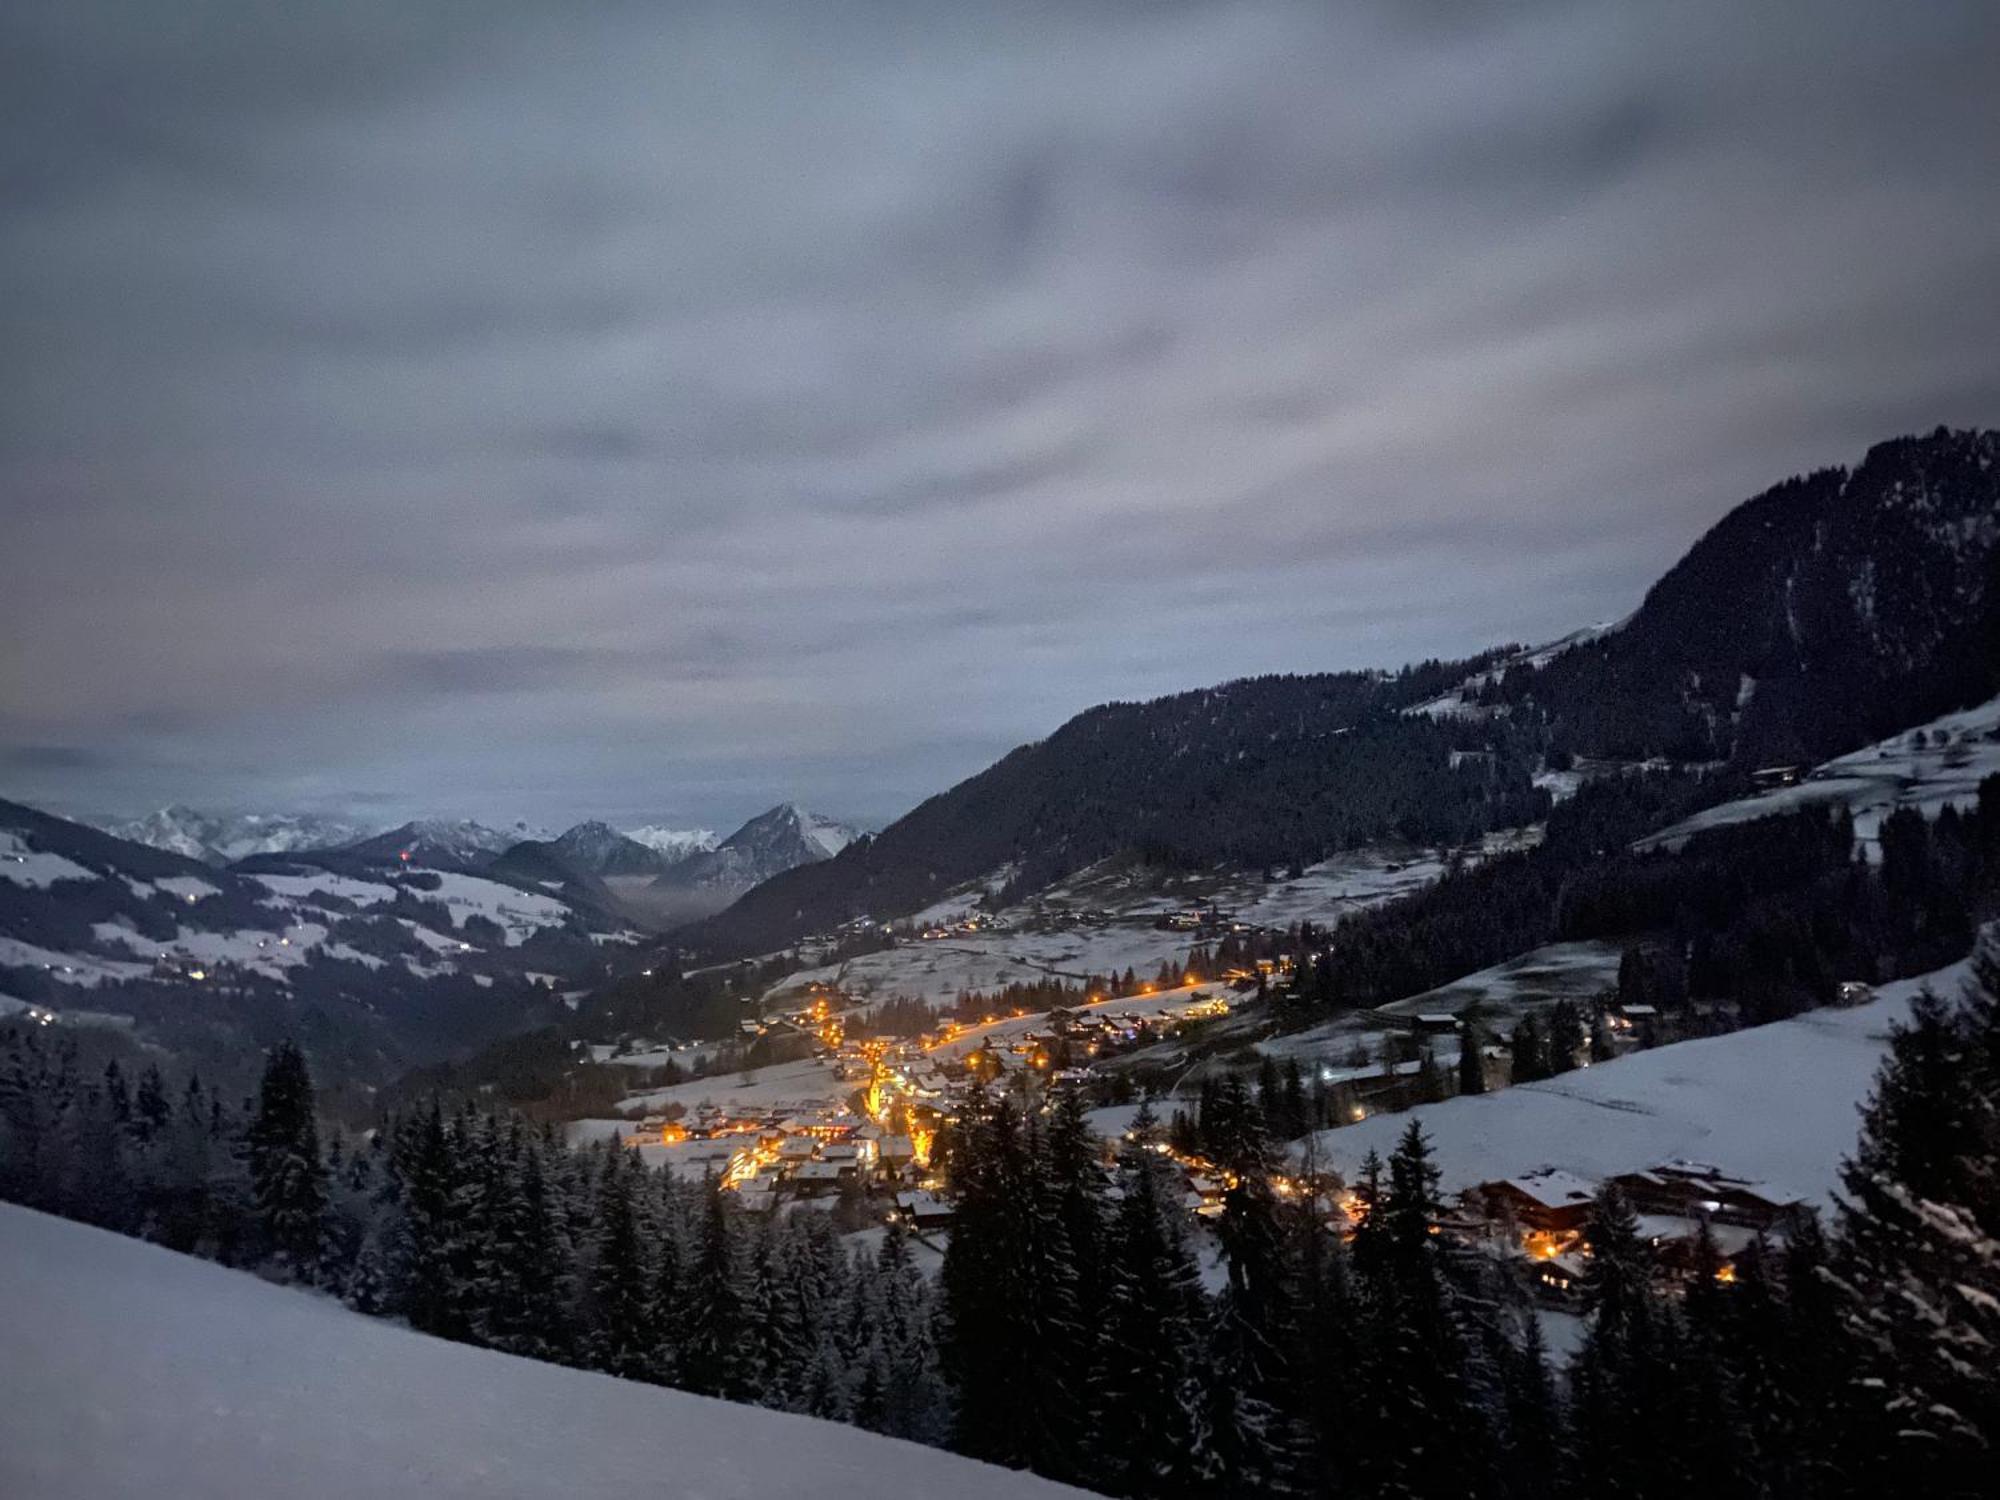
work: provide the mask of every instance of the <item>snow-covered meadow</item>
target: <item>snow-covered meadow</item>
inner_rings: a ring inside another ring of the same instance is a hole
[[[1907,1015],[1910,998],[1925,984],[1946,993],[1962,985],[1968,965],[1961,963],[1929,976],[1884,986],[1871,1003],[1850,1009],[1820,1010],[1774,1024],[1643,1051],[1534,1083],[1373,1117],[1359,1124],[1320,1133],[1310,1141],[1320,1163],[1352,1176],[1371,1149],[1386,1157],[1412,1121],[1420,1122],[1433,1142],[1447,1191],[1548,1166],[1595,1179],[1678,1157],[1706,1162],[1828,1204],[1836,1190],[1840,1160],[1856,1142],[1857,1114],[1886,1050],[1890,1025]]]

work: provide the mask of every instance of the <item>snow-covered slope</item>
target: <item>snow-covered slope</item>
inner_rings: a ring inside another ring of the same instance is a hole
[[[1431,1139],[1447,1191],[1549,1165],[1595,1179],[1679,1157],[1712,1163],[1735,1175],[1759,1179],[1826,1204],[1837,1186],[1838,1163],[1855,1146],[1859,1107],[1872,1085],[1892,1023],[1906,1016],[1910,998],[1926,983],[1945,994],[1963,984],[1968,965],[1961,963],[1928,977],[1884,986],[1872,1002],[1856,1008],[1814,1011],[1788,1021],[1635,1053],[1540,1082],[1382,1115],[1313,1137],[1320,1162],[1352,1177],[1370,1149],[1386,1158],[1412,1120],[1420,1121]]]
[[[714,849],[720,837],[711,829],[684,829],[655,824],[623,830],[625,837],[654,850],[671,862],[694,853]]]
[[[1678,848],[1691,834],[1810,806],[1843,806],[1853,815],[1857,840],[1871,857],[1882,820],[1899,807],[1912,807],[1932,818],[1947,804],[1963,809],[1976,805],[1979,781],[2000,772],[2000,697],[1975,707],[1953,713],[1825,763],[1801,782],[1708,809],[1641,842],[1640,847]]]
[[[1630,616],[1625,620],[1583,627],[1547,644],[1525,649],[1502,658],[1485,671],[1469,677],[1448,692],[1401,710],[1404,714],[1441,718],[1483,718],[1493,711],[1478,705],[1475,700],[1479,691],[1508,670],[1517,667],[1543,667],[1570,649],[1601,640],[1623,628]]]
[[[571,927],[577,916],[572,906],[545,892],[525,890],[458,871],[399,868],[378,877],[340,874],[302,864],[251,874],[207,868],[191,859],[103,834],[11,804],[0,804],[0,967],[40,969],[57,984],[94,985],[106,978],[144,978],[164,963],[163,978],[228,963],[281,983],[317,953],[354,960],[358,953],[329,936],[347,918],[393,908],[410,939],[402,956],[380,951],[360,956],[375,968],[394,955],[417,973],[440,972],[489,943],[473,943],[459,929],[475,915],[499,924],[507,947],[516,947],[542,929]],[[445,909],[432,925],[398,901],[416,900]]]
[[[1080,1491],[833,1424],[743,1407],[455,1345],[350,1313],[336,1304],[135,1241],[6,1205],[0,1209],[0,1493],[43,1500],[217,1500],[352,1500],[356,1497],[699,1497],[703,1500],[864,1500],[937,1495],[973,1500],[1054,1500]]]

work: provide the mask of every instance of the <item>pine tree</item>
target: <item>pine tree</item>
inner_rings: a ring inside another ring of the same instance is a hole
[[[327,1183],[318,1139],[313,1088],[304,1055],[288,1040],[274,1049],[264,1069],[256,1111],[245,1140],[258,1235],[274,1260],[293,1275],[310,1281],[318,1275],[327,1208]]]
[[[749,1252],[749,1282],[745,1314],[750,1386],[759,1404],[779,1410],[796,1409],[799,1384],[812,1348],[802,1342],[803,1320],[797,1301],[797,1289],[786,1261],[786,1243],[777,1224],[768,1222],[751,1230]]]
[[[1990,947],[1979,956],[1965,996],[1954,1006],[1926,993],[1913,1000],[1909,1022],[1894,1029],[1890,1052],[1864,1114],[1861,1142],[1842,1175],[1847,1192],[1833,1264],[1861,1378],[1853,1389],[1862,1482],[1907,1484],[1912,1492],[1948,1496],[1984,1492],[1984,1460],[2000,1443],[2000,954]]]
[[[493,1208],[493,1230],[487,1274],[491,1287],[482,1337],[499,1349],[527,1357],[561,1361],[571,1356],[572,1346],[569,1315],[575,1292],[574,1254],[544,1170],[541,1144],[524,1136],[517,1123],[512,1129]]]
[[[1511,1064],[1511,1081],[1517,1085],[1540,1080],[1549,1076],[1545,1045],[1540,1025],[1533,1013],[1522,1017],[1516,1025],[1510,1042]]]
[[[1387,1186],[1375,1185],[1380,1200],[1369,1216],[1378,1237],[1368,1249],[1369,1376],[1382,1430],[1370,1436],[1378,1448],[1373,1469],[1384,1489],[1408,1488],[1422,1494],[1456,1494],[1477,1486],[1482,1471],[1497,1466],[1495,1446],[1472,1397],[1469,1367],[1471,1354],[1458,1303],[1460,1295],[1448,1279],[1435,1226],[1440,1213],[1439,1174],[1420,1124],[1410,1123],[1387,1164]]]
[[[602,1162],[596,1204],[594,1253],[588,1275],[590,1324],[585,1357],[592,1368],[631,1379],[653,1379],[658,1369],[660,1336],[643,1193],[646,1173],[636,1152],[615,1145]],[[689,1385],[707,1395],[723,1392]]]
[[[1506,1396],[1505,1425],[1504,1492],[1514,1497],[1537,1497],[1552,1494],[1564,1468],[1562,1414],[1551,1375],[1540,1319],[1531,1308],[1521,1320],[1521,1336],[1502,1365]]]
[[[1616,1058],[1617,1052],[1606,1015],[1600,1010],[1594,1015],[1589,1029],[1588,1044],[1588,1053],[1591,1063],[1596,1064],[1607,1062]]]
[[[1256,1117],[1243,1115],[1237,1124],[1229,1166],[1233,1181],[1225,1193],[1217,1231],[1228,1269],[1228,1281],[1214,1304],[1209,1339],[1207,1426],[1220,1471],[1233,1484],[1273,1491],[1289,1486],[1299,1455],[1289,1358],[1298,1310],[1288,1231],[1271,1184],[1275,1155]]]
[[[725,1399],[746,1400],[752,1395],[752,1370],[747,1343],[747,1284],[737,1227],[730,1206],[717,1185],[706,1184],[697,1243],[684,1290],[687,1312],[681,1321],[681,1343],[677,1352],[680,1383],[684,1389]]]
[[[132,1128],[135,1140],[142,1146],[149,1145],[163,1134],[171,1119],[172,1111],[163,1076],[156,1063],[148,1063],[134,1091]]]
[[[1674,1346],[1672,1321],[1652,1288],[1650,1255],[1638,1237],[1636,1221],[1621,1191],[1614,1184],[1603,1190],[1592,1209],[1586,1232],[1591,1254],[1583,1284],[1584,1304],[1592,1319],[1589,1333],[1571,1365],[1573,1425],[1572,1484],[1585,1492],[1610,1496],[1645,1495],[1678,1458],[1673,1449]]]
[[[1461,1095],[1478,1095],[1486,1092],[1484,1057],[1484,1033],[1476,1022],[1469,1019],[1462,1023],[1458,1064],[1458,1088]]]
[[[1575,1005],[1567,999],[1557,1000],[1548,1012],[1544,1059],[1550,1077],[1576,1068],[1578,1054],[1584,1047],[1587,1040],[1585,1025]]]
[[[1142,1500],[1191,1494],[1208,1452],[1203,1337],[1207,1313],[1197,1265],[1187,1243],[1178,1190],[1167,1164],[1145,1144],[1154,1119],[1144,1106],[1133,1127],[1137,1138],[1119,1153],[1119,1199],[1110,1232],[1104,1337],[1095,1379],[1099,1408],[1092,1487]]]
[[[395,1212],[390,1235],[390,1302],[417,1330],[455,1338],[463,1332],[452,1323],[450,1202],[453,1170],[440,1106],[433,1099],[427,1111],[399,1123],[391,1156]]]

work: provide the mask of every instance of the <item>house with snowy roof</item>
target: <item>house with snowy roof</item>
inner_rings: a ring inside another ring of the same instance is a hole
[[[1465,1191],[1465,1202],[1490,1220],[1509,1220],[1526,1230],[1547,1234],[1567,1234],[1582,1230],[1599,1192],[1596,1183],[1560,1169],[1546,1167],[1539,1170],[1480,1184]]]
[[[1814,1210],[1803,1196],[1769,1184],[1733,1176],[1712,1164],[1673,1158],[1645,1170],[1622,1174],[1612,1178],[1639,1214],[1737,1227],[1760,1233],[1786,1233],[1798,1227]]]

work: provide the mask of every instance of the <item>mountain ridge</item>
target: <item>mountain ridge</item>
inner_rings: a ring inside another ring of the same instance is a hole
[[[675,937],[706,957],[767,952],[856,918],[901,918],[962,883],[1013,866],[1012,897],[1124,848],[1182,865],[1300,863],[1383,833],[1440,843],[1535,815],[1531,777],[1577,759],[1737,764],[1819,760],[2000,691],[2000,431],[1941,429],[1874,445],[1859,465],[1792,477],[1731,508],[1656,582],[1626,621],[1573,633],[1537,652],[1502,647],[1461,663],[1430,663],[1395,674],[1351,673],[1245,679],[1139,704],[1111,703],[1084,711],[833,858],[778,875]]]

